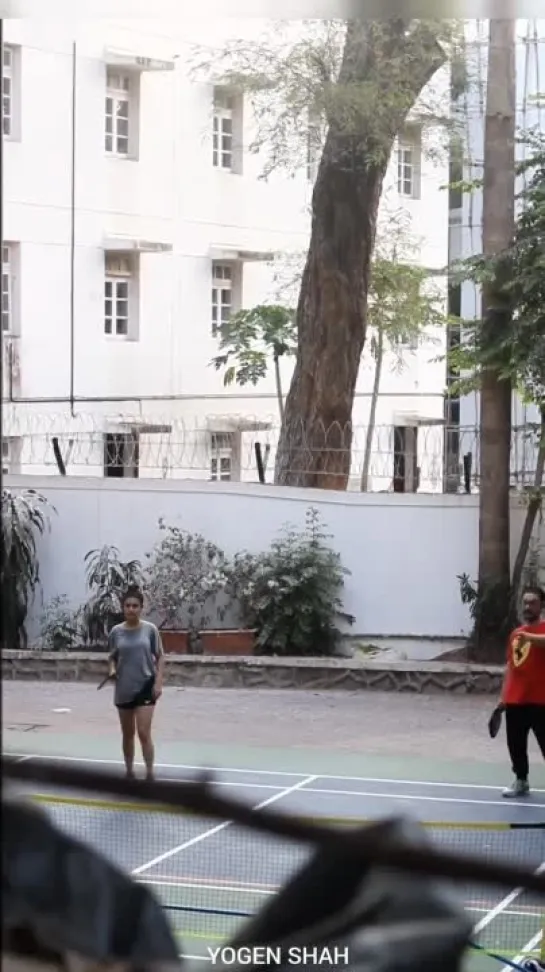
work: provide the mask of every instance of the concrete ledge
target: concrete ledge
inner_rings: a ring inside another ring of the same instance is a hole
[[[166,660],[166,681],[168,686],[186,686],[212,688],[301,689],[316,690],[373,691],[499,695],[504,670],[498,666],[472,666],[463,664],[432,662],[364,662],[352,659],[253,657],[170,656]],[[55,653],[36,651],[20,652],[6,649],[2,655],[2,676],[4,680],[98,682],[106,670],[106,653]]]

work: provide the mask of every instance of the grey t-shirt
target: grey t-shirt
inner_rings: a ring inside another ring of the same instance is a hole
[[[163,651],[162,644],[158,629],[151,622],[141,621],[137,627],[131,628],[122,623],[113,627],[110,632],[108,643],[110,658],[116,665],[115,705],[130,703],[134,697],[156,673],[156,664]]]

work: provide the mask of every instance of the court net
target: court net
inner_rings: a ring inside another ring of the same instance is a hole
[[[41,804],[57,827],[86,843],[148,887],[164,907],[185,951],[203,953],[210,947],[221,946],[307,861],[309,850],[269,836],[251,832],[228,821],[221,823],[147,804],[69,796],[33,795],[32,799]],[[515,889],[509,893],[476,884],[453,888],[474,921],[475,951],[471,968],[489,967],[488,956],[497,954],[518,963],[530,957],[544,958],[545,903],[542,897]],[[545,871],[545,825],[532,825],[431,822],[424,824],[433,843],[445,849],[463,851],[480,860],[510,862]],[[341,828],[363,826],[367,821],[319,817],[320,822]]]

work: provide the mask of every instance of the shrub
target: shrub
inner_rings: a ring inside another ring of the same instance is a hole
[[[199,534],[193,534],[175,527],[168,526],[161,520],[159,526],[165,535],[149,556],[149,564],[146,574],[148,594],[152,610],[158,617],[160,627],[167,630],[188,629],[191,638],[196,639],[202,631],[210,625],[211,619],[224,615],[224,609],[217,604],[218,596],[225,590],[229,577],[227,559],[220,548]]]
[[[355,619],[343,611],[342,593],[345,575],[349,573],[342,565],[339,555],[326,544],[327,537],[322,531],[318,512],[314,508],[307,512],[305,528],[299,532],[292,528],[286,528],[280,537],[272,543],[270,551],[260,556],[241,554],[236,557],[232,568],[231,589],[240,602],[247,627],[257,628],[257,650],[264,654],[307,656],[333,654],[343,634],[337,625],[341,620],[351,624]]]
[[[122,597],[127,588],[134,585],[141,587],[143,583],[143,573],[140,562],[136,560],[126,562],[121,560],[119,550],[114,546],[106,545],[101,548],[88,552],[85,557],[87,586],[90,592],[90,596],[83,610],[85,633],[87,640],[94,645],[106,645],[111,627],[123,620]]]
[[[72,609],[68,603],[67,598],[63,596],[58,596],[53,598],[46,607],[41,622],[41,640],[42,648],[46,651],[67,651],[76,647],[84,639],[84,617],[82,608]]]
[[[31,489],[16,494],[5,488],[2,492],[2,544],[0,581],[2,597],[0,640],[3,647],[14,649],[26,649],[28,643],[26,625],[29,606],[40,582],[40,576],[36,542],[38,536],[44,534],[49,525],[48,509],[54,510],[43,495]]]

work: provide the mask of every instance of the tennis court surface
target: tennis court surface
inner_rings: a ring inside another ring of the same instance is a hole
[[[210,961],[208,949],[220,946],[304,861],[306,852],[286,843],[242,831],[233,824],[168,814],[146,807],[41,788],[35,795],[60,827],[91,845],[150,887],[163,904],[180,942],[181,954],[195,960]],[[343,825],[402,813],[422,821],[432,841],[489,859],[503,858],[545,870],[545,790],[535,790],[530,800],[505,802],[496,786],[309,774],[255,769],[210,767],[217,785],[228,794],[255,807],[276,806],[278,810],[306,818],[319,818]],[[470,972],[484,972],[507,967],[488,953],[492,951],[516,963],[541,953],[545,903],[516,889],[499,893],[493,888],[470,886],[456,889],[475,922],[475,940],[485,951],[468,951],[467,966]],[[165,765],[156,767],[158,779],[192,780],[203,766]],[[65,758],[67,763],[122,770],[114,761]],[[24,760],[40,760],[40,756],[18,754]]]

